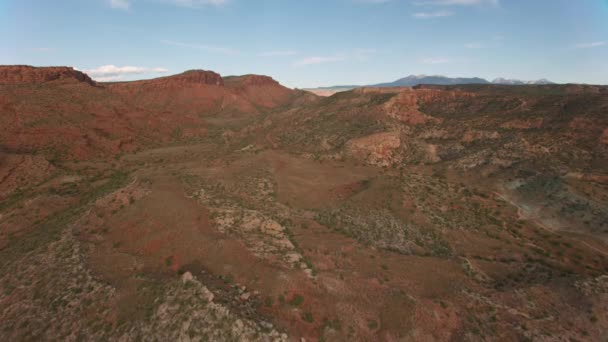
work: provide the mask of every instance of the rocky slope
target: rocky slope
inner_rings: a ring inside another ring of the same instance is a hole
[[[258,106],[261,106],[267,108],[273,108],[285,104],[289,98],[293,95],[293,91],[280,85],[277,81],[267,76],[253,75],[245,75],[243,76],[234,76],[225,78],[226,86],[227,88]]]
[[[253,132],[259,145],[288,149],[296,153],[304,153],[318,159],[347,160],[351,159],[377,166],[398,167],[405,165],[434,165],[435,169],[449,173],[456,172],[471,177],[484,177],[489,185],[521,207],[525,215],[536,217],[549,227],[589,233],[603,239],[608,239],[608,210],[602,196],[580,189],[573,182],[574,178],[589,177],[596,184],[606,185],[603,180],[608,168],[608,146],[605,142],[604,131],[608,125],[606,87],[549,86],[527,86],[519,88],[474,85],[450,87],[440,86],[424,86],[416,89],[404,88],[360,88],[349,92],[337,94],[320,102],[315,108],[306,107],[286,113],[278,113],[269,117],[272,123]]]
[[[287,103],[298,95],[269,78],[246,76],[241,83],[237,78],[224,87],[224,79],[217,73],[195,69],[178,75],[143,81],[95,84],[87,75],[69,68],[37,68],[25,66],[1,66],[0,71],[0,107],[2,111],[0,122],[5,130],[0,138],[0,142],[5,150],[18,152],[43,151],[48,158],[92,158],[111,155],[173,140],[192,140],[207,136],[215,123],[239,122],[260,114],[260,108],[270,109]],[[44,81],[44,88],[38,85]]]
[[[95,82],[87,75],[70,67],[36,67],[21,65],[15,66],[0,66],[0,84],[37,84],[59,80],[70,80],[87,83],[91,85],[95,85]]]
[[[608,115],[608,87],[572,85],[476,85],[362,88],[321,98],[307,92],[287,89],[267,76],[222,77],[214,72],[198,70],[152,80],[96,84],[28,67],[21,71],[43,76],[10,76],[11,82],[0,84],[0,263],[0,340],[242,340],[276,341],[469,340],[601,340],[608,329]]]

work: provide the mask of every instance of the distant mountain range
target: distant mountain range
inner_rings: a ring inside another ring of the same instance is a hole
[[[556,84],[546,79],[542,79],[531,81],[526,81],[514,79],[497,78],[492,81],[477,77],[467,78],[454,78],[438,75],[411,75],[392,82],[367,85],[344,85],[306,89],[310,91],[317,92],[325,94],[333,92],[344,91],[360,87],[368,86],[369,87],[391,87],[416,86],[421,84],[442,85],[480,84],[491,84],[514,85],[531,85]]]
[[[492,82],[494,84],[516,85],[521,85],[530,84],[537,85],[556,84],[546,79],[542,79],[531,81],[525,81],[514,79],[495,78]]]
[[[467,84],[485,84],[490,83],[486,80],[481,78],[473,77],[475,78],[451,78],[443,76],[437,75],[430,76],[426,75],[411,75],[404,78],[399,79],[393,82],[375,84],[371,86],[380,87],[412,86],[415,86],[421,84],[446,85]]]

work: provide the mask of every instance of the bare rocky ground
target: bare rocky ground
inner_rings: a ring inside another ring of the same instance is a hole
[[[263,97],[247,86],[279,87],[265,78],[248,77],[224,79],[227,89],[196,87],[195,98],[205,89],[240,96],[239,109],[256,108],[254,112],[217,111],[192,119],[207,132],[200,137],[152,132],[168,139],[161,143],[135,138],[117,154],[83,157],[23,149],[6,150],[0,160],[0,339],[8,341],[72,340],[177,341],[494,341],[603,341],[608,330],[608,277],[606,157],[606,101],[597,90],[572,87],[371,89],[361,89],[321,99],[300,93],[285,103],[285,88]],[[110,91],[127,93],[166,87],[167,78],[144,84],[110,85]],[[15,145],[30,126],[12,127],[1,138]],[[0,104],[11,115],[18,115],[10,96],[0,94]],[[205,82],[220,82],[219,74],[205,73]],[[9,92],[39,91],[21,84]],[[178,80],[184,84],[197,75],[189,73]],[[142,123],[129,118],[130,126],[140,130]],[[54,139],[50,131],[40,131],[46,139]],[[82,151],[98,151],[93,142]],[[44,94],[58,90],[39,86]],[[174,105],[192,112],[182,101]],[[89,128],[79,121],[78,130]]]

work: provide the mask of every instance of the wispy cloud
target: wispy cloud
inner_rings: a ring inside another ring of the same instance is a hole
[[[361,3],[376,4],[380,4],[389,2],[392,0],[355,0],[355,2]]]
[[[214,6],[219,7],[225,5],[230,1],[228,0],[163,0],[164,2],[173,4],[179,6],[195,8],[199,7],[208,6]]]
[[[31,50],[39,52],[53,52],[57,50],[55,48],[43,47],[38,47],[36,48],[32,48]]]
[[[464,44],[464,47],[468,49],[479,49],[483,47],[484,46],[480,43],[466,43],[468,44]]]
[[[294,66],[299,67],[314,65],[329,63],[337,62],[345,60],[344,56],[311,56],[313,57],[308,57],[298,60],[293,63]]]
[[[125,10],[129,9],[131,4],[130,0],[109,0],[110,6],[111,7],[117,9],[121,9]]]
[[[194,8],[207,7],[209,6],[218,7],[226,5],[231,0],[160,0],[161,2],[177,6]],[[132,4],[135,0],[107,0],[109,3],[111,8],[126,10],[130,8]],[[142,0],[145,1],[152,1],[150,0]]]
[[[335,54],[331,55],[317,56],[313,56],[302,58],[298,60],[294,61],[292,65],[296,67],[301,67],[313,65],[332,63],[346,61],[352,61],[359,62],[363,63],[369,61],[371,57],[380,52],[376,49],[372,48],[359,48],[352,50],[339,52]]]
[[[185,43],[176,41],[168,40],[161,40],[162,44],[175,46],[187,48],[204,51],[209,52],[222,54],[229,55],[237,55],[240,53],[238,50],[228,47],[210,45]]]
[[[584,43],[578,44],[574,47],[581,49],[588,48],[593,48],[603,46],[607,44],[607,42],[605,41],[597,41],[596,42]]]
[[[298,52],[294,50],[272,50],[270,51],[265,51],[258,54],[258,56],[263,57],[272,57],[289,56],[293,56],[298,54]]]
[[[168,69],[158,67],[154,68],[141,67],[133,66],[123,66],[121,67],[113,65],[106,65],[91,69],[82,70],[94,79],[98,81],[113,81],[122,79],[125,75],[131,75],[151,73],[165,73],[169,71]]]
[[[422,12],[414,13],[412,16],[418,19],[427,19],[444,17],[448,17],[453,15],[455,13],[448,11],[437,11],[435,12]]]
[[[415,0],[411,2],[413,5],[436,9],[438,10],[413,13],[412,16],[417,19],[429,19],[453,16],[456,13],[444,9],[444,8],[458,6],[465,7],[485,5],[490,5],[496,7],[500,5],[499,0]]]
[[[412,2],[416,5],[423,5],[444,6],[467,6],[484,5],[488,5],[497,6],[500,4],[499,0],[422,0]]]
[[[450,59],[442,57],[432,57],[428,58],[424,58],[419,61],[420,63],[425,64],[444,64],[449,63],[452,61]]]

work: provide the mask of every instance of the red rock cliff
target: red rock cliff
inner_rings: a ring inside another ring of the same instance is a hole
[[[260,86],[281,86],[278,82],[272,78],[268,76],[258,75],[244,75],[242,76],[236,76],[226,77],[226,86],[233,87],[237,88],[237,87]]]
[[[223,86],[224,82],[221,76],[213,71],[197,70],[190,70],[183,73],[165,78],[176,82],[191,83],[201,83],[210,85]]]
[[[0,84],[13,84],[36,83],[42,83],[57,80],[69,79],[87,83],[95,86],[95,82],[87,75],[70,67],[36,67],[21,65],[15,65],[13,66],[0,66]]]

